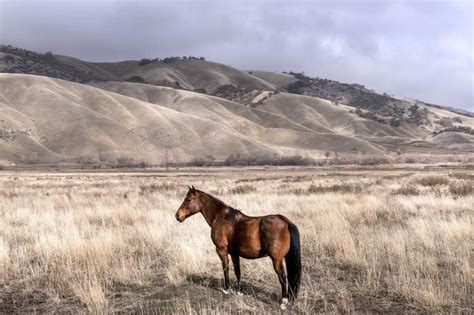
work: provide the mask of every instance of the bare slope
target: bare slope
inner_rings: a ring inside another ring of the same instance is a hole
[[[288,85],[297,81],[297,78],[292,75],[285,73],[274,72],[266,71],[261,71],[253,70],[249,72],[251,73],[255,76],[270,83],[283,90],[287,90],[286,89]]]
[[[211,120],[227,126],[239,133],[266,145],[281,154],[305,154],[311,156],[321,156],[326,152],[375,154],[391,151],[396,151],[415,142],[418,147],[454,149],[460,152],[472,151],[472,143],[464,137],[456,137],[452,139],[464,139],[459,145],[449,145],[445,142],[439,144],[431,140],[433,129],[404,122],[398,126],[361,117],[351,107],[337,104],[320,98],[284,93],[274,94],[253,107],[244,106],[221,98],[169,88],[135,83],[111,82],[95,82],[95,86],[111,91],[170,108],[199,117]],[[428,124],[434,124],[433,120],[442,118],[443,113],[439,111],[428,116]],[[463,117],[462,124],[474,127],[474,121],[468,117]],[[460,115],[448,111],[451,120]]]
[[[97,66],[115,75],[122,80],[126,80],[134,76],[143,78],[146,83],[161,85],[169,85],[175,87],[180,87],[189,90],[204,89],[206,93],[213,93],[219,86],[231,84],[237,87],[254,90],[272,90],[276,88],[274,85],[248,73],[223,64],[201,60],[186,59],[167,62],[153,62],[140,66],[138,62],[106,63],[96,63]]]
[[[251,155],[256,154],[269,154],[274,151],[266,147],[224,125],[211,120],[186,114],[166,107],[153,104],[77,83],[37,76],[14,74],[0,74],[0,159],[17,163],[24,162],[53,162],[86,160],[108,162],[113,162],[118,159],[157,163],[162,162],[165,157],[174,160],[184,161],[208,155],[223,158],[231,154]]]
[[[94,86],[156,104],[168,107],[195,116],[211,120],[227,126],[246,136],[266,145],[283,154],[298,153],[303,150],[312,155],[320,155],[328,150],[349,153],[383,153],[384,149],[365,140],[357,138],[352,134],[345,134],[338,132],[334,126],[326,124],[326,118],[322,115],[310,117],[312,124],[305,124],[290,115],[285,115],[278,111],[268,110],[248,107],[219,98],[191,92],[175,90],[170,88],[134,83],[108,82],[94,83]],[[337,116],[340,111],[338,107],[327,101],[323,106],[327,116],[332,115]],[[282,93],[290,100],[301,97]],[[309,109],[296,115],[303,117],[310,113]],[[293,104],[286,102],[288,111],[294,109]],[[319,100],[315,98],[311,100]]]
[[[320,98],[293,94],[279,93],[266,100],[257,108],[280,115],[316,131],[320,131],[324,128],[339,134],[366,140],[373,144],[391,151],[404,152],[407,146],[411,147],[415,142],[417,147],[428,149],[432,148],[434,153],[438,152],[437,149],[452,150],[451,153],[459,153],[474,152],[474,139],[467,134],[458,132],[449,132],[449,136],[442,137],[438,136],[433,137],[433,130],[439,130],[439,120],[443,119],[454,126],[463,126],[474,131],[474,118],[435,108],[431,109],[426,116],[424,125],[418,125],[413,123],[403,122],[396,126],[383,121],[377,121],[362,117],[350,106],[340,105]],[[339,149],[347,148],[347,144],[340,143]],[[449,138],[452,142],[436,140]],[[357,149],[353,151],[365,151]],[[425,104],[419,107],[424,108]]]

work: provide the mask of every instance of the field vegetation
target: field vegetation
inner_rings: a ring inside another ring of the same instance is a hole
[[[290,311],[303,313],[326,312],[473,312],[472,276],[474,181],[474,171],[464,169],[356,170],[278,169],[257,169],[198,170],[163,172],[86,172],[80,173],[0,172],[0,312],[107,312],[116,311],[184,313],[243,312],[258,313],[279,311],[279,285],[268,258],[242,262],[244,296],[224,295],[219,291],[222,279],[221,265],[210,238],[210,230],[202,216],[196,215],[180,225],[173,216],[186,192],[188,184],[212,194],[249,215],[284,214],[298,225],[302,239],[303,275],[301,295]],[[231,284],[236,282],[231,273]]]

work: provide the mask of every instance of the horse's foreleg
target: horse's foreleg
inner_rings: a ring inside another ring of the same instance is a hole
[[[286,305],[288,302],[287,278],[285,272],[283,263],[283,259],[273,259],[273,265],[274,269],[278,276],[282,291],[282,299],[280,307],[283,309],[286,309]]]
[[[240,260],[238,255],[231,255],[234,268],[234,270],[237,280],[238,289],[237,293],[238,295],[242,295],[241,279]]]
[[[228,255],[227,248],[222,247],[217,247],[216,249],[218,255],[221,260],[224,273],[224,281],[223,292],[226,294],[230,293],[229,292],[229,260]]]

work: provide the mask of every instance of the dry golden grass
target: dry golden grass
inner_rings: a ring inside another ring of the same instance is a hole
[[[173,216],[181,202],[188,184],[209,192],[250,215],[281,213],[292,219],[299,227],[302,237],[304,270],[301,294],[291,311],[306,313],[323,312],[357,312],[412,311],[469,312],[473,310],[472,292],[473,210],[473,171],[418,171],[413,169],[409,171],[325,171],[307,170],[197,171],[185,173],[0,173],[0,312],[154,311],[171,313],[248,312],[278,312],[279,285],[268,258],[243,262],[244,297],[222,295],[219,290],[222,277],[221,266],[210,238],[209,228],[198,214],[180,225]],[[417,189],[415,195],[403,187]]]

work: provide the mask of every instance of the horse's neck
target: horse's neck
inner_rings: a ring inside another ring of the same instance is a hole
[[[228,208],[225,204],[218,200],[206,194],[202,194],[202,200],[201,198],[203,204],[202,211],[201,211],[205,219],[211,227],[213,223],[219,216],[223,215]]]

